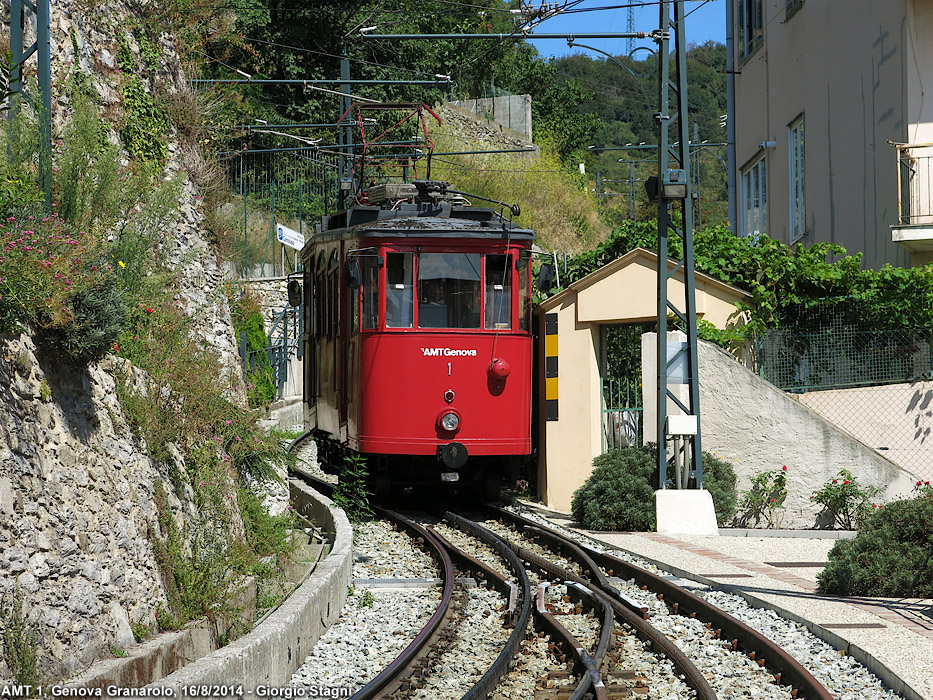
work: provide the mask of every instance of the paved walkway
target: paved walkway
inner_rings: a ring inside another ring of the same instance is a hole
[[[582,531],[594,538],[638,555],[680,576],[694,578],[754,599],[808,626],[815,634],[869,666],[879,665],[890,670],[894,677],[875,671],[888,685],[914,700],[933,700],[933,600],[827,596],[818,592],[817,575],[825,564],[828,552],[840,534],[815,532],[723,531],[719,537],[672,536],[655,533],[614,533]],[[573,527],[573,521],[565,514],[534,507],[540,514],[563,526]],[[899,679],[910,687],[901,689]]]

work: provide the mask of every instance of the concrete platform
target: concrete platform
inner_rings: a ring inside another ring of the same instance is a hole
[[[756,605],[773,609],[788,618],[805,625],[817,636],[866,665],[890,687],[910,700],[933,700],[933,600],[839,597],[819,594],[816,577],[825,564],[828,552],[840,537],[851,537],[855,534],[832,531],[764,531],[720,529],[718,536],[666,535],[655,533],[613,533],[579,530],[595,539],[638,555],[678,576],[737,593]],[[556,524],[576,529],[569,515],[524,503]]]

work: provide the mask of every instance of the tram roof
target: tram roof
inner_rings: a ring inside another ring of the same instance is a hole
[[[516,239],[534,240],[535,234],[534,230],[518,227],[493,209],[473,207],[453,206],[446,202],[433,204],[404,204],[394,209],[387,209],[376,206],[357,206],[324,218],[309,243],[352,237],[421,237]]]

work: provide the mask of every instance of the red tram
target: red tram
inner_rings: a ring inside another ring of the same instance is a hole
[[[356,206],[325,218],[303,250],[305,309],[304,393],[306,426],[316,434],[322,454],[348,448],[368,457],[367,464],[378,491],[396,485],[452,483],[479,487],[488,496],[497,495],[503,476],[516,473],[519,457],[530,453],[532,360],[530,262],[534,231],[518,228],[494,210],[471,206],[446,183],[422,181],[411,184],[377,186],[370,191],[371,206]]]

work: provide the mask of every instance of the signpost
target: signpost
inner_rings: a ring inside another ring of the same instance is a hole
[[[284,245],[299,251],[304,247],[305,241],[304,235],[282,224],[276,223],[276,232],[277,240]]]

